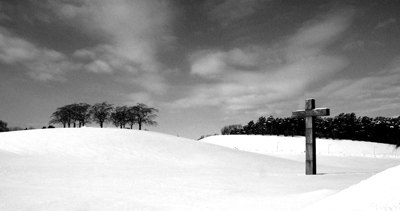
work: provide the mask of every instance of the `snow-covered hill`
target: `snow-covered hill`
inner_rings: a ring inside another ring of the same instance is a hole
[[[248,152],[153,132],[115,129],[85,128],[69,129],[48,129],[0,133],[0,210],[300,210],[337,193],[386,169],[400,164],[400,159],[393,158],[319,155],[318,176],[304,176],[304,158],[301,154],[285,153],[284,145],[280,143],[281,153],[266,155]],[[293,142],[297,142],[296,138],[287,138]],[[245,142],[254,138],[248,136]]]
[[[305,211],[315,211],[319,210],[334,211],[338,210],[345,211],[364,210],[362,211],[385,210],[400,210],[400,182],[397,181],[400,175],[400,166],[395,166],[361,182],[353,185],[338,193],[310,205],[302,210]],[[349,175],[357,172],[351,172],[357,167],[364,167],[376,169],[376,165],[380,165],[378,161],[383,161],[383,163],[391,163],[390,159],[383,158],[400,158],[400,150],[392,145],[358,141],[344,140],[317,139],[317,153],[318,169],[324,168],[324,169],[332,172],[327,174],[336,174],[330,169],[325,169],[324,165],[329,164],[341,160],[342,163],[335,163],[335,166],[342,165],[340,166],[348,165],[349,169],[341,173]],[[236,135],[234,136],[211,136],[200,141],[235,149],[297,160],[304,159],[305,141],[305,137],[291,137],[293,138],[274,136],[258,136]],[[369,163],[365,162],[372,161]]]
[[[201,141],[240,150],[264,154],[305,154],[305,137],[303,136],[290,137],[278,136],[268,136],[246,135],[233,135],[229,136],[222,135],[218,136],[211,136],[201,140]],[[398,151],[394,145],[358,141],[344,140],[318,139],[316,141],[318,155],[352,156],[373,157],[400,158],[400,148]]]

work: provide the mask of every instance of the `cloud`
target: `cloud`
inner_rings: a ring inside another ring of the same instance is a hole
[[[268,0],[225,0],[220,3],[214,3],[217,1],[209,1],[206,7],[211,9],[209,11],[209,16],[211,19],[219,21],[221,25],[225,26],[233,22],[253,14],[258,7],[260,3],[270,1]]]
[[[217,77],[218,83],[212,84],[201,84],[194,88],[188,97],[177,101],[175,105],[179,107],[206,106],[222,106],[224,111],[233,112],[256,110],[262,107],[266,108],[268,104],[273,104],[290,99],[294,99],[299,96],[303,96],[306,91],[315,84],[321,84],[346,66],[347,62],[339,58],[324,56],[319,57],[306,59],[289,64],[280,65],[274,69],[271,70],[267,68],[257,71],[246,71],[234,70],[221,75]]]
[[[85,69],[87,69],[89,71],[96,73],[109,73],[113,72],[112,68],[105,62],[101,60],[96,60],[91,63],[86,65],[85,64]]]
[[[397,22],[395,18],[391,18],[385,21],[381,22],[380,22],[376,25],[375,29],[387,28],[388,26],[392,24],[396,24],[396,22]]]
[[[173,17],[170,4],[165,1],[149,1],[141,0],[131,1],[119,0],[113,1],[81,0],[59,1],[45,1],[35,5],[35,10],[29,10],[29,17],[38,17],[39,13],[49,18],[43,19],[35,19],[35,21],[43,21],[48,25],[61,23],[75,29],[95,42],[88,42],[92,45],[82,46],[70,55],[36,45],[20,38],[10,39],[15,35],[7,37],[8,46],[4,46],[3,50],[8,50],[1,55],[3,62],[13,63],[24,61],[30,71],[30,75],[37,79],[46,81],[51,80],[66,80],[66,73],[72,70],[83,69],[92,73],[101,74],[107,73],[111,77],[118,77],[131,78],[130,83],[135,82],[133,86],[148,90],[150,92],[165,90],[166,85],[155,85],[149,89],[149,85],[142,80],[156,81],[160,83],[165,83],[158,75],[162,70],[157,57],[158,50],[171,42],[170,24]],[[50,57],[55,52],[59,53],[59,58]],[[47,55],[38,59],[38,55]]]
[[[0,21],[12,21],[12,20],[10,16],[6,14],[4,6],[1,2],[0,4]]]
[[[157,51],[160,46],[167,44],[170,39],[172,32],[169,31],[169,26],[173,17],[170,6],[166,1],[149,1],[141,0],[133,1],[117,0],[110,2],[106,1],[86,0],[87,1],[72,2],[56,1],[50,4],[60,18],[67,20],[83,31],[93,36],[102,37],[107,43],[102,43],[111,47],[103,49],[105,53],[109,53],[129,60],[140,66],[142,71],[156,71],[159,65],[156,56]],[[81,49],[85,51],[91,49]]]
[[[78,58],[93,60],[96,58],[96,52],[92,51],[94,50],[83,49],[79,49],[74,52],[72,56]]]
[[[327,102],[330,105],[341,111],[348,112],[352,112],[345,109],[350,106],[362,114],[360,115],[370,115],[374,116],[379,115],[385,115],[381,112],[386,112],[391,111],[396,112],[396,106],[400,103],[400,99],[398,93],[400,93],[400,63],[398,59],[394,59],[388,67],[376,73],[356,79],[345,79],[333,81],[320,90],[310,93],[313,96],[324,98],[328,95]]]
[[[156,103],[149,93],[145,92],[135,92],[137,93],[132,93],[127,96],[125,102],[124,100],[123,104],[130,105],[134,105],[140,102],[141,103],[143,103],[151,107],[156,106],[157,106]]]
[[[2,28],[0,31],[0,48],[1,52],[0,57],[1,61],[8,64],[11,64],[23,60],[21,61],[31,60],[37,56],[39,49],[34,46],[34,45],[23,39],[18,38],[14,37],[11,33],[6,30]]]
[[[269,49],[252,46],[241,49],[239,48],[235,48],[226,52],[220,51],[200,51],[190,56],[189,60],[191,61],[191,73],[205,77],[212,77],[221,76],[224,74],[228,74],[229,72],[242,70],[243,71],[253,71],[265,67],[266,65],[273,66],[282,63],[282,61],[279,54],[282,54],[282,51],[278,49]]]
[[[0,28],[0,62],[26,71],[29,76],[40,81],[66,81],[77,76],[68,77],[69,73],[85,70],[93,74],[101,74],[116,83],[123,83],[123,87],[128,87],[129,92],[121,96],[128,99],[131,94],[137,96],[142,100],[151,101],[168,90],[167,82],[163,77],[162,65],[158,60],[158,53],[161,48],[168,47],[175,39],[172,33],[170,25],[174,17],[173,7],[169,1],[155,1],[137,0],[133,1],[119,0],[112,1],[82,0],[46,0],[38,2],[28,1],[17,6],[22,10],[11,10],[6,13],[18,24],[27,24],[34,29],[36,24],[44,25],[49,28],[62,28],[70,31],[66,33],[78,32],[80,41],[76,42],[71,37],[71,47],[65,51],[51,49],[50,45],[45,47],[46,43],[36,44],[35,39],[29,40],[22,37],[31,35],[19,35],[4,28]],[[0,10],[0,21],[9,20]],[[21,13],[12,14],[10,11],[17,11]],[[73,47],[77,48],[70,53]],[[9,7],[15,9],[15,5]],[[32,34],[36,33],[33,29]]]
[[[343,46],[343,50],[348,51],[355,49],[363,48],[366,44],[365,45],[365,41],[361,40],[357,40],[350,42],[346,44]]]
[[[191,66],[191,73],[200,75],[205,76],[209,75],[208,76],[217,74],[222,72],[226,70],[227,66],[224,61],[226,56],[227,55],[223,52],[200,52],[190,58],[193,62]]]
[[[315,18],[307,22],[304,26],[299,29],[295,35],[288,40],[287,57],[290,60],[294,60],[317,55],[326,47],[333,43],[340,38],[344,31],[348,29],[352,21],[356,11],[352,9],[343,9],[341,10],[335,11],[323,16]]]
[[[213,80],[206,84],[200,83],[193,85],[188,97],[180,99],[170,105],[178,107],[213,106],[219,106],[226,112],[252,112],[259,113],[274,109],[278,113],[285,108],[284,103],[302,97],[313,88],[325,86],[332,76],[342,70],[348,65],[348,61],[343,57],[330,53],[325,49],[333,43],[348,29],[355,13],[352,9],[335,11],[325,16],[321,16],[309,21],[300,28],[293,35],[273,46],[236,48],[228,51],[201,51],[194,54],[190,57],[192,74]],[[281,105],[281,108],[271,107],[272,104]]]
[[[157,53],[160,48],[167,46],[174,40],[170,28],[171,23],[174,17],[172,10],[172,5],[166,1],[148,1],[144,0],[128,1],[123,0],[107,1],[88,0],[75,2],[55,1],[50,5],[57,13],[59,18],[73,23],[75,27],[92,36],[99,37],[103,42],[97,45],[78,49],[73,53],[74,58],[80,59],[86,70],[96,73],[112,73],[117,77],[117,81],[122,83],[129,84],[136,89],[134,92],[148,92],[153,94],[153,96],[160,94],[166,91],[167,85],[165,81],[162,77],[162,66],[158,60]]]
[[[0,61],[9,65],[16,64],[21,64],[28,70],[28,74],[34,79],[42,81],[57,80],[61,81],[65,80],[65,73],[76,69],[80,66],[71,62],[67,58],[63,53],[53,50],[39,47],[23,39],[17,37],[5,29],[1,28],[0,31]]]

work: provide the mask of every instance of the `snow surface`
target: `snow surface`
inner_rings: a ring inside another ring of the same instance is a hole
[[[241,141],[236,140],[238,136],[220,136],[203,139],[201,142],[153,132],[130,130],[91,128],[68,128],[24,131],[0,133],[0,210],[302,210],[327,210],[327,206],[333,209],[341,203],[354,201],[352,210],[381,210],[398,209],[400,190],[398,180],[400,174],[398,154],[387,146],[374,145],[370,143],[338,141],[329,142],[329,153],[323,153],[323,149],[319,150],[318,161],[318,175],[304,176],[304,152],[294,146],[301,142],[299,138],[263,136],[264,142],[260,142],[260,137],[252,136],[240,137]],[[216,146],[221,139],[233,141],[228,147]],[[262,155],[237,149],[246,145],[252,151],[263,151]],[[279,138],[279,146],[266,148],[266,142],[273,142]],[[347,149],[346,153],[338,153],[342,149]],[[322,141],[318,140],[318,147],[322,146]],[[256,138],[260,145],[255,144]]]
[[[231,136],[210,136],[200,141],[237,149],[252,152],[264,154],[305,154],[305,137],[303,136],[290,137],[278,136],[233,135]],[[320,139],[316,139],[317,151],[317,155],[353,156],[374,157],[400,158],[400,150],[396,150],[394,145],[358,141],[344,140]]]

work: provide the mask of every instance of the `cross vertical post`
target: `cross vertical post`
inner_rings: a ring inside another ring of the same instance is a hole
[[[306,175],[315,175],[317,171],[316,170],[316,147],[315,124],[315,120],[317,116],[329,116],[331,111],[327,108],[315,108],[315,99],[306,99],[305,106],[305,110],[300,110],[292,112],[292,118],[305,118],[305,123],[306,129],[305,127],[306,149]]]
[[[308,116],[310,117],[305,117],[305,124],[306,130],[305,128],[306,146],[306,173],[307,175],[316,174],[316,144],[315,129],[314,131],[315,125],[315,121],[316,117],[314,116]],[[315,100],[313,99],[307,99],[306,102],[306,111],[309,110],[315,109]]]

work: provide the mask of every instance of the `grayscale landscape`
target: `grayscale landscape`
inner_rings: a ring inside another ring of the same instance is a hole
[[[56,211],[190,210],[223,211],[227,210],[350,211],[400,210],[400,0],[309,0],[305,1],[259,0],[0,0],[0,211]]]

